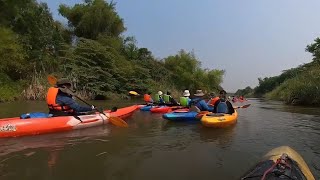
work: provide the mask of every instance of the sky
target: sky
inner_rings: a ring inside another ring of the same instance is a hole
[[[312,57],[310,53],[305,52],[305,47],[313,42],[315,38],[320,36],[320,9],[320,0],[267,0],[263,1],[251,0],[156,0],[115,0],[117,13],[124,19],[127,30],[124,34],[130,36],[135,36],[139,47],[145,47],[152,51],[155,57],[161,59],[175,54],[181,49],[195,52],[195,54],[202,63],[202,68],[217,69],[222,69],[226,71],[222,87],[230,93],[248,86],[255,87],[258,83],[258,78],[280,75],[282,71],[311,61]],[[55,19],[67,22],[57,11],[59,4],[73,5],[84,1],[78,0],[40,0],[47,3]]]

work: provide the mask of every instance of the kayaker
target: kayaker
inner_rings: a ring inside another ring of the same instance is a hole
[[[209,94],[210,98],[207,104],[211,106],[215,106],[213,105],[215,104],[218,99],[219,101],[219,97],[217,95],[216,97],[214,92],[212,92]]]
[[[89,112],[95,110],[95,106],[88,107],[90,106],[82,106],[75,102],[72,95],[75,91],[73,88],[71,81],[65,78],[61,78],[63,79],[58,80],[55,87],[50,87],[48,91],[46,99],[50,114],[53,114],[53,116],[77,115],[82,113]]]
[[[198,108],[201,111],[211,111],[212,113],[213,109],[213,108],[208,106],[204,99],[203,98],[204,94],[205,95],[202,91],[203,90],[196,90],[196,93],[194,94],[195,98],[193,100],[192,98],[191,104]]]
[[[221,113],[232,114],[234,113],[234,109],[231,103],[232,102],[229,102],[226,98],[226,94],[227,94],[225,90],[221,90],[219,93],[219,101],[218,99],[214,105],[214,109],[213,112],[216,113]]]
[[[165,104],[162,94],[163,96],[163,92],[162,91],[158,91],[158,92],[155,97],[155,102],[160,105],[164,105]]]
[[[148,94],[144,94],[144,100],[146,104],[153,104],[154,101],[153,100],[151,96],[151,92],[146,93]]]
[[[183,97],[180,97],[180,105],[185,107],[189,107],[190,105],[191,100],[190,97],[190,91],[188,90],[184,90],[183,95]]]
[[[171,96],[171,92],[169,91],[168,90],[165,96],[164,94],[164,100],[167,105],[170,105],[177,106],[180,104]]]

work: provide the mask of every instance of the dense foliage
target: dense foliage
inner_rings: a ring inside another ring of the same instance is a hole
[[[306,51],[311,53],[313,56],[313,61],[309,63],[301,65],[298,67],[283,71],[283,73],[278,76],[271,77],[267,77],[263,79],[259,78],[259,85],[253,89],[253,96],[259,97],[264,96],[268,98],[277,100],[281,100],[289,104],[302,105],[320,105],[320,93],[319,89],[320,81],[320,38],[316,38],[314,42],[306,47]],[[250,95],[251,93],[246,94],[246,92],[239,89],[237,93],[243,93],[243,95]]]
[[[200,88],[208,91],[218,89],[225,71],[213,69],[202,69],[200,62],[193,53],[182,50],[175,55],[159,60],[155,59],[150,51],[144,47],[137,47],[137,43],[134,37],[126,37],[122,34],[126,29],[124,21],[117,13],[113,2],[109,3],[103,0],[87,0],[83,3],[72,6],[60,5],[59,10],[60,14],[68,20],[68,25],[64,26],[59,22],[54,20],[46,4],[33,0],[0,0],[0,101],[6,101],[18,98],[33,99],[44,99],[46,89],[49,85],[46,81],[47,74],[53,74],[59,77],[68,77],[74,82],[79,94],[86,98],[105,97],[125,97],[130,89],[142,93],[149,91],[168,90],[176,90],[180,92],[185,88],[192,90]]]

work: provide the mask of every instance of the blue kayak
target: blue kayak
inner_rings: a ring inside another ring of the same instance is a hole
[[[163,115],[163,118],[171,121],[200,121],[201,118],[197,118],[197,114],[199,113],[192,111],[188,111],[190,112],[175,112],[167,113]]]
[[[154,107],[156,106],[149,105],[151,106],[146,105],[146,106],[140,108],[141,111],[149,111]]]

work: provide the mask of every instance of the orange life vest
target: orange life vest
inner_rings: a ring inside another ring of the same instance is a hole
[[[58,88],[50,87],[48,91],[46,99],[47,103],[49,109],[52,110],[67,112],[73,112],[73,111],[69,106],[65,106],[57,104],[56,102],[56,98],[59,90]]]
[[[215,106],[213,105],[221,98],[218,97],[216,97],[209,100],[209,102],[210,100],[209,105]]]
[[[151,102],[151,98],[152,99],[150,95],[148,94],[144,94],[144,101],[148,103]]]

